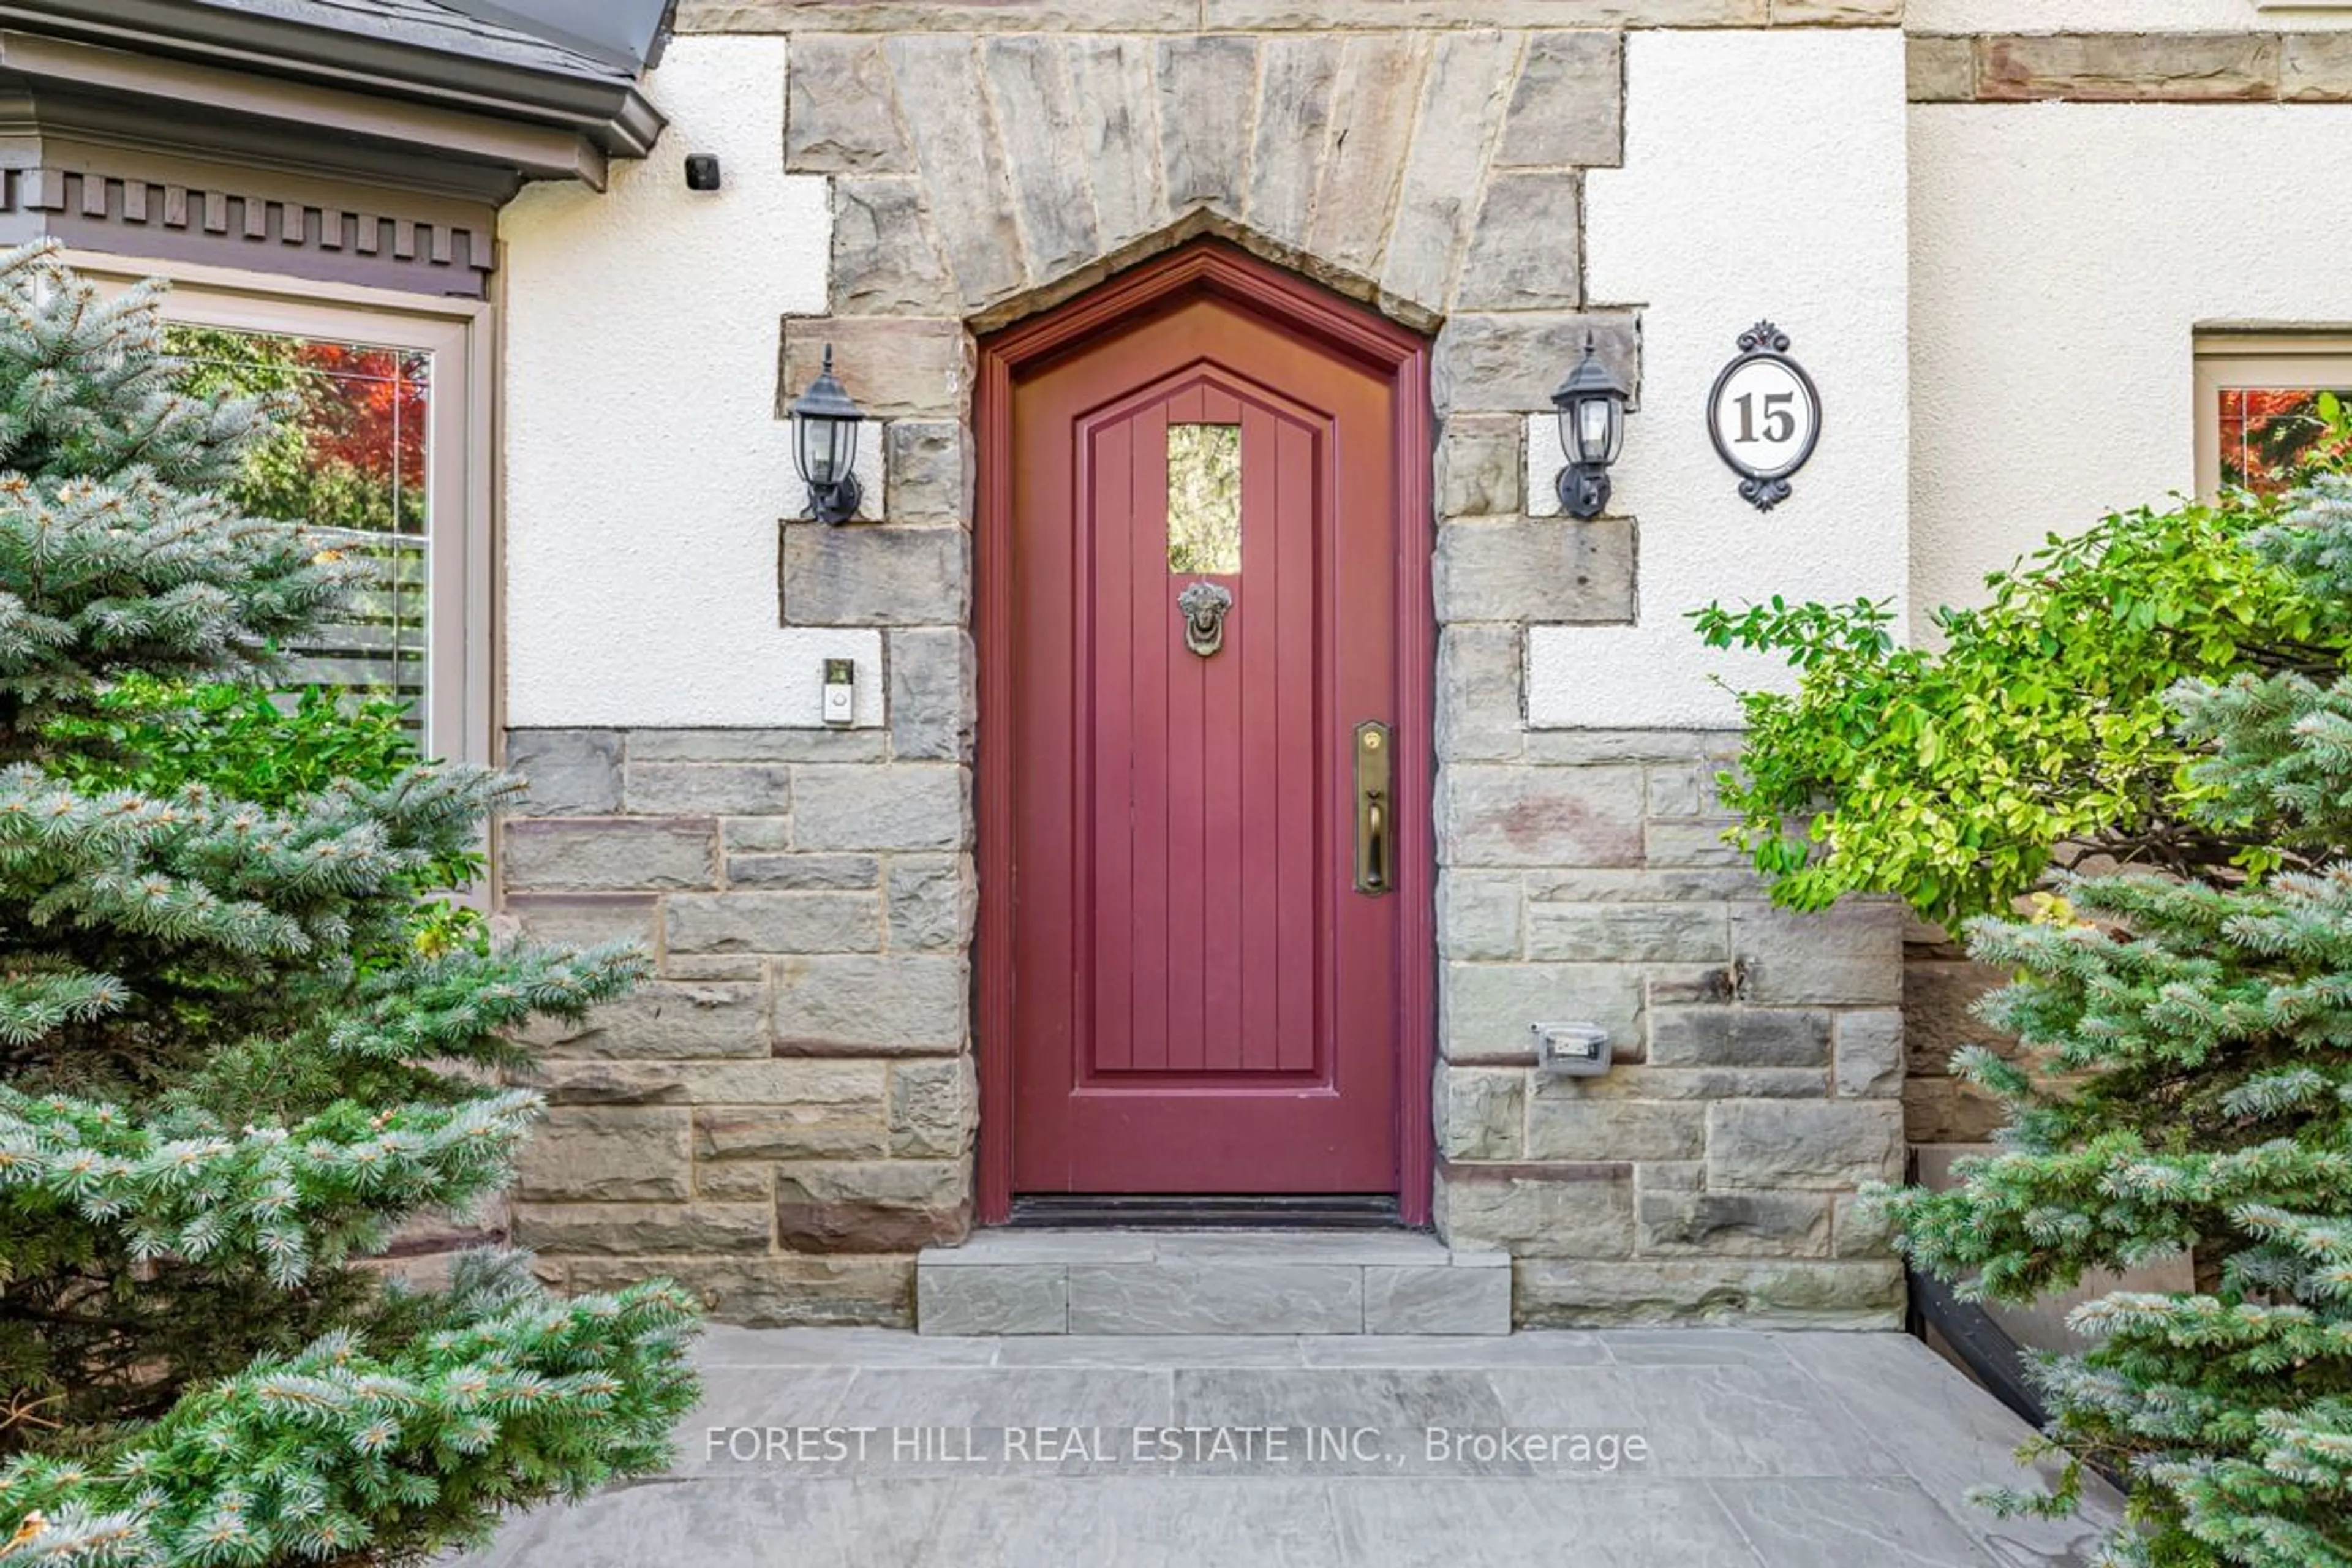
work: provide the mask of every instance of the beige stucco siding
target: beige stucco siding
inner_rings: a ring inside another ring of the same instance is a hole
[[[2107,511],[2194,488],[2193,342],[2200,326],[2339,326],[2352,320],[2352,293],[2341,285],[2345,226],[2327,195],[2352,184],[2352,106],[2057,104],[1917,106],[1910,111],[1912,497],[1911,599],[1916,610],[1981,598],[1981,579],[2055,531],[2077,531]]]

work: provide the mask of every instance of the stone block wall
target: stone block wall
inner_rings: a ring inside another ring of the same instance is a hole
[[[1979,999],[2005,981],[2000,972],[1969,959],[1964,948],[1936,926],[1915,921],[1907,922],[1904,950],[1903,1000],[1907,1063],[1903,1092],[1908,1141],[1917,1146],[1975,1145],[1989,1142],[2006,1119],[2001,1102],[1986,1091],[1950,1074],[1949,1064],[1953,1053],[1967,1045],[1989,1045],[2008,1054],[2015,1051],[2015,1042],[1978,1019],[1972,1010]]]
[[[964,1234],[975,1097],[966,1020],[974,891],[963,752],[971,732],[953,679],[943,697],[904,680],[893,684],[893,728],[886,731],[520,731],[508,735],[509,762],[532,780],[529,814],[505,823],[499,851],[508,913],[551,941],[633,941],[654,954],[659,978],[581,1027],[547,1030],[549,1121],[529,1151],[512,1200],[513,1236],[578,1289],[661,1271],[688,1279],[735,1321],[905,1321],[916,1247]],[[923,662],[959,665],[963,635],[953,627],[893,632],[916,643]]]
[[[1722,830],[1733,820],[1716,797],[1715,777],[1738,756],[1736,731],[1541,730],[1527,721],[1525,649],[1531,626],[1635,620],[1639,522],[1530,516],[1525,420],[1542,357],[1567,352],[1519,321],[1456,317],[1439,339],[1441,405],[1453,405],[1439,446],[1435,599],[1441,631],[1437,702],[1440,995],[1437,1215],[1450,1241],[1514,1253],[1516,1315],[1526,1323],[1677,1321],[1753,1314],[1790,1321],[1889,1325],[1900,1315],[1901,1274],[1884,1234],[1854,1208],[1858,1184],[1902,1174],[1905,1074],[1901,911],[1865,902],[1811,918],[1779,911]],[[1611,1036],[1616,1066],[1602,1078],[1554,1077],[1538,1067],[1534,1023],[1595,1023]]]
[[[1517,727],[1517,629],[1452,626],[1444,636],[1452,672],[1440,708],[1465,720],[1441,739],[1441,1057],[1437,1100],[1440,1225],[1454,1245],[1504,1247],[1515,1255],[1516,1315],[1522,1323],[1664,1321],[1756,1315],[1789,1321],[1886,1326],[1900,1313],[1901,1275],[1881,1228],[1856,1208],[1856,1186],[1902,1173],[1905,1056],[1899,911],[1884,904],[1854,903],[1821,917],[1772,909],[1757,878],[1725,844],[1712,780],[1738,748],[1733,734],[1527,731]],[[1615,1065],[1600,1078],[1557,1076],[1539,1065],[1531,1023],[1597,1023],[1612,1038]]]
[[[1432,335],[1436,450],[1440,965],[1439,1216],[1450,1239],[1514,1253],[1520,1318],[1543,1322],[1681,1319],[1748,1311],[1812,1321],[1890,1321],[1900,1276],[1851,1201],[1857,1182],[1899,1172],[1902,1133],[1899,933],[1891,910],[1864,906],[1813,922],[1774,912],[1722,845],[1709,780],[1734,741],[1716,732],[1539,731],[1528,725],[1523,665],[1531,626],[1637,622],[1640,521],[1533,516],[1528,437],[1588,337],[1638,386],[1639,305],[1587,299],[1580,244],[1586,171],[1623,158],[1624,41],[1578,0],[1418,7],[1402,31],[1395,5],[1122,0],[1118,5],[833,5],[688,1],[682,29],[787,33],[782,153],[787,174],[828,181],[833,225],[824,313],[781,321],[777,418],[830,342],[849,391],[871,415],[868,521],[777,525],[777,616],[783,626],[879,628],[887,669],[885,722],[860,730],[562,729],[511,731],[507,754],[534,788],[498,847],[507,910],[538,935],[646,942],[660,976],[645,993],[549,1045],[551,1117],[516,1191],[514,1231],[573,1287],[667,1271],[741,1321],[907,1320],[914,1251],[968,1228],[976,1117],[970,1017],[974,654],[970,639],[972,336],[1062,300],[1131,262],[1204,234],[1235,242]],[[1895,5],[1662,0],[1609,16],[1670,26],[1893,21]],[[1608,1077],[1575,1083],[1538,1070],[1531,1024],[1601,1023],[1621,1063]]]
[[[2076,31],[1979,35],[1921,33],[1909,39],[1908,91],[1912,102],[2001,102],[2339,103],[2352,100],[2352,32],[2257,30],[2251,27],[2223,32]]]

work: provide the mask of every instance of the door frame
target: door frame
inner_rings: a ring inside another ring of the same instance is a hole
[[[978,883],[976,1056],[979,1093],[977,1217],[981,1224],[1004,1224],[1012,1213],[1013,1137],[1013,808],[1014,761],[1010,745],[997,744],[1014,699],[1010,646],[1012,513],[1011,414],[1014,377],[1022,370],[1202,294],[1219,298],[1362,363],[1389,381],[1393,393],[1398,541],[1392,570],[1397,756],[1416,762],[1398,782],[1398,918],[1396,1193],[1401,1218],[1412,1226],[1429,1223],[1436,1150],[1431,1106],[1435,1051],[1434,836],[1433,813],[1435,627],[1432,580],[1434,542],[1432,416],[1428,340],[1303,278],[1219,240],[1199,240],[1117,275],[1076,298],[980,342],[974,399],[977,455],[974,633],[978,670],[976,797]]]

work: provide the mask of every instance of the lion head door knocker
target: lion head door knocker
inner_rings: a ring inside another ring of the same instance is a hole
[[[1185,639],[1188,649],[1205,659],[1218,652],[1222,645],[1224,619],[1234,603],[1233,593],[1222,586],[1206,581],[1195,581],[1181,593],[1176,603],[1185,617]]]

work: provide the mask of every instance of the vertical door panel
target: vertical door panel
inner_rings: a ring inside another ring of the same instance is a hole
[[[1087,831],[1092,857],[1090,871],[1097,908],[1125,911],[1123,918],[1097,924],[1090,1012],[1091,1048],[1098,1070],[1117,1072],[1137,1066],[1139,953],[1164,950],[1164,929],[1143,930],[1144,902],[1154,895],[1162,868],[1139,860],[1132,827],[1136,780],[1132,773],[1097,772],[1094,775]],[[1135,458],[1136,422],[1127,421],[1105,428],[1095,437],[1088,489],[1097,530],[1095,553],[1104,590],[1091,623],[1099,653],[1090,672],[1089,715],[1097,749],[1131,757],[1149,714],[1139,702],[1129,635],[1135,623],[1131,521],[1144,495]]]
[[[1274,752],[1284,797],[1318,801],[1318,766],[1329,751],[1317,723],[1317,626],[1309,616],[1293,616],[1275,626]],[[1311,913],[1308,919],[1278,921],[1275,931],[1281,978],[1272,1057],[1283,1070],[1311,1068],[1318,1042],[1315,1017],[1325,932]],[[1316,444],[1310,432],[1286,426],[1276,431],[1277,515],[1317,515],[1318,494]],[[1282,906],[1312,909],[1330,868],[1318,850],[1321,832],[1291,832],[1281,837],[1276,855]],[[1279,535],[1273,553],[1278,580],[1311,602],[1317,569],[1316,538],[1311,531],[1289,530]]]
[[[1311,833],[1298,834],[1283,815],[1285,735],[1281,725],[1280,616],[1268,625],[1252,614],[1233,629],[1252,675],[1238,681],[1236,733],[1249,739],[1236,747],[1234,792],[1241,806],[1233,830],[1238,872],[1231,894],[1231,927],[1237,945],[1238,1020],[1232,1065],[1242,1070],[1268,1071],[1281,1068],[1283,931],[1289,923],[1281,872],[1285,847],[1295,842],[1311,847]],[[1242,416],[1243,574],[1247,590],[1256,600],[1279,605],[1286,601],[1278,530],[1249,530],[1249,520],[1279,517],[1278,466],[1283,424],[1263,410],[1250,409]],[[1292,797],[1312,805],[1312,792],[1294,767]]]

